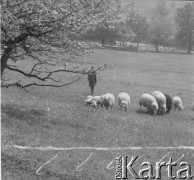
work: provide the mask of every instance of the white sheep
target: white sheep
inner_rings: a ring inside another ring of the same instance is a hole
[[[103,98],[100,96],[95,96],[90,99],[91,101],[91,105],[95,107],[99,107],[99,106],[103,108]],[[96,103],[94,103],[95,100]]]
[[[173,96],[172,103],[172,104],[174,108],[174,110],[178,109],[180,112],[183,108],[182,101],[180,97],[179,96],[175,96],[174,98]]]
[[[88,94],[87,99],[90,99],[94,96],[89,95]]]
[[[92,102],[91,103],[91,99],[94,97],[90,95],[88,95],[85,101],[85,106],[89,107],[88,106],[90,107]]]
[[[145,93],[141,95],[140,98],[139,104],[140,106],[140,110],[142,105],[147,108],[147,112],[152,114],[156,114],[158,109],[158,105],[156,99],[151,95],[147,93]]]
[[[130,98],[129,94],[126,93],[126,92],[122,92],[118,94],[118,103],[121,109],[125,111],[126,111],[130,104]]]
[[[154,91],[152,94],[152,96],[154,96],[158,104],[159,108],[160,109],[158,109],[161,114],[165,114],[166,110],[166,98],[164,94],[162,92],[158,91]]]
[[[98,108],[98,105],[96,101],[92,99],[91,98],[91,103],[90,107]]]
[[[110,110],[110,108],[111,110],[115,102],[115,98],[113,94],[109,93],[107,93],[101,96],[101,97],[103,100],[103,105],[105,108]]]

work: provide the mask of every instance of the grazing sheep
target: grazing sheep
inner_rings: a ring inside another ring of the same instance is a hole
[[[94,96],[89,95],[88,94],[87,99],[90,99]]]
[[[90,107],[98,108],[98,105],[96,101],[92,99],[91,98],[91,103]]]
[[[108,110],[112,109],[113,106],[115,102],[115,98],[113,94],[109,93],[107,93],[101,96],[101,97],[103,100],[103,106]]]
[[[164,94],[166,98],[166,110],[167,108],[166,113],[170,113],[170,112],[172,108],[172,99],[170,95],[168,94]]]
[[[128,107],[130,104],[130,97],[127,93],[123,92],[122,92],[118,94],[118,103],[121,109],[125,111],[126,111]]]
[[[158,112],[159,115],[161,112],[161,114],[165,114],[166,110],[166,98],[164,94],[162,92],[158,91],[154,91],[152,94],[152,96],[154,96],[157,102],[159,107]]]
[[[151,114],[156,114],[158,109],[158,105],[156,100],[152,95],[145,93],[141,95],[140,98],[140,103],[139,101],[140,108],[140,110],[142,105],[147,108],[147,112]]]
[[[182,101],[180,97],[176,96],[174,98],[173,96],[172,103],[172,104],[174,108],[174,110],[178,109],[180,112],[183,108]]]
[[[103,108],[103,100],[101,96],[95,96],[91,98],[91,101],[93,102],[94,101],[96,102],[98,108],[99,106]],[[93,103],[92,103],[93,104]],[[94,104],[95,104],[95,103]]]
[[[90,107],[91,105],[91,99],[94,97],[90,95],[88,96],[87,97],[85,101],[85,105],[86,107]]]

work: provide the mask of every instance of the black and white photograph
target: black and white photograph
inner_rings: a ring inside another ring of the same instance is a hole
[[[1,0],[1,37],[1,164],[1,180],[111,180],[122,179],[137,180],[152,179],[171,180],[194,179],[194,0]]]

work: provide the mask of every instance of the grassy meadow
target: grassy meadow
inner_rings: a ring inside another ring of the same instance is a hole
[[[194,55],[181,54],[140,52],[138,53],[107,50],[98,50],[100,51],[92,56],[86,57],[86,65],[91,67],[92,63],[96,67],[100,64],[107,64],[107,69],[101,71],[97,76],[97,85],[95,89],[95,95],[100,95],[108,92],[112,93],[117,97],[118,93],[122,91],[128,92],[131,97],[131,104],[127,112],[123,112],[119,109],[117,101],[111,111],[100,109],[88,108],[84,106],[84,101],[89,92],[87,77],[85,76],[79,81],[71,85],[60,88],[42,87],[33,87],[29,88],[30,92],[22,91],[16,88],[1,89],[1,111],[2,179],[8,180],[17,179],[27,179],[32,180],[37,179],[60,180],[69,179],[74,180],[111,179],[115,179],[115,167],[108,170],[107,165],[117,156],[135,156],[142,156],[142,158],[135,163],[134,168],[140,169],[140,164],[144,161],[149,161],[154,164],[162,158],[165,154],[170,153],[165,159],[167,163],[170,156],[175,161],[184,154],[183,158],[179,160],[178,164],[182,161],[186,161],[190,163],[194,176],[194,150],[183,150],[178,149],[164,150],[149,150],[145,148],[138,150],[119,150],[115,151],[111,150],[106,151],[88,150],[48,151],[17,149],[6,145],[15,145],[35,147],[44,147],[48,146],[59,147],[138,147],[156,147],[163,146],[167,147],[188,146],[194,146],[194,113],[191,109],[194,99]],[[182,112],[173,111],[169,114],[162,116],[150,116],[145,113],[145,108],[139,113],[139,96],[143,93],[151,93],[157,89],[172,96],[179,94],[182,99],[184,108]],[[79,75],[65,73],[67,74],[59,74],[58,77],[68,82],[78,77]],[[41,170],[41,174],[37,176],[36,172],[41,166],[57,154],[59,156],[44,166]],[[91,152],[93,153],[90,159],[82,166],[80,171],[75,169],[87,159]],[[162,179],[167,179],[167,172],[163,167]],[[83,59],[78,58],[71,61],[75,63],[83,61]],[[181,168],[176,166],[172,172],[176,175],[176,170]],[[12,73],[12,78],[17,79],[19,77]],[[129,180],[133,178],[129,174]],[[58,57],[60,60],[64,57]]]

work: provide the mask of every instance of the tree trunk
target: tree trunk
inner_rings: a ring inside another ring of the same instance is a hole
[[[190,55],[192,48],[192,36],[190,31],[189,33],[187,47],[187,51]]]
[[[138,42],[136,47],[138,52],[139,49],[139,42]]]
[[[159,52],[158,48],[158,44],[155,44],[156,50],[156,52]]]
[[[11,46],[7,48],[4,52],[1,58],[1,78],[2,76],[7,64],[7,62],[11,54],[12,48]]]
[[[123,43],[123,48],[125,45],[125,41],[123,39],[122,45]]]

